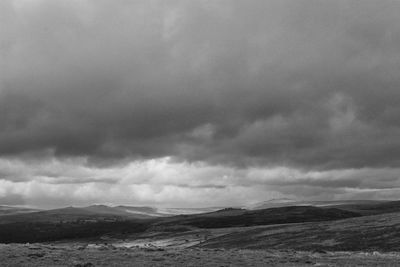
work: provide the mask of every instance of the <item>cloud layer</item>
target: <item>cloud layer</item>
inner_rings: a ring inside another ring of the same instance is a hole
[[[48,159],[25,161],[17,159],[0,160],[1,177],[0,184],[0,204],[22,204],[38,207],[55,207],[71,205],[88,205],[94,203],[147,205],[188,207],[213,206],[241,206],[267,199],[284,197],[319,200],[361,199],[393,199],[398,195],[400,186],[399,169],[352,169],[329,171],[305,171],[284,167],[265,168],[255,167],[243,169],[217,165],[211,166],[205,163],[178,162],[168,158],[162,158],[132,162],[123,166],[103,167],[87,166],[87,161],[81,157],[73,160],[62,160]]]
[[[396,1],[260,1],[206,1],[124,1],[86,0],[82,1],[42,0],[7,0],[0,3],[0,156],[3,161],[13,161],[12,166],[0,168],[2,183],[12,184],[13,194],[30,195],[17,190],[28,187],[25,183],[45,183],[42,192],[66,184],[73,188],[92,183],[100,188],[102,184],[120,184],[125,167],[131,164],[149,164],[167,157],[183,164],[199,164],[225,172],[234,172],[238,177],[233,184],[217,176],[203,184],[193,172],[182,178],[179,172],[170,175],[168,179],[181,179],[180,184],[153,182],[162,186],[177,186],[186,192],[198,192],[201,199],[207,190],[214,190],[221,203],[233,202],[226,187],[263,184],[247,175],[255,168],[267,171],[282,168],[301,173],[289,186],[278,181],[268,183],[268,192],[308,197],[342,187],[352,191],[385,188],[393,181],[394,186],[400,163],[400,97],[398,72],[400,65],[400,3]],[[325,174],[317,179],[321,189],[307,190],[308,185],[317,181],[304,174],[310,172]],[[176,193],[168,192],[164,200],[175,204],[180,201],[168,198]],[[38,168],[42,171],[48,167],[50,175],[36,174]],[[343,181],[339,179],[344,171],[353,173]],[[151,179],[141,178],[146,186],[153,186]],[[252,193],[242,188],[243,199]],[[64,166],[54,171],[54,161]],[[158,195],[150,190],[149,197]],[[131,201],[140,201],[135,196]]]

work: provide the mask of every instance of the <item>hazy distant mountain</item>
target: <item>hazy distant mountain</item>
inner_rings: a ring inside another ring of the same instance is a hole
[[[212,212],[225,208],[223,207],[204,207],[202,208],[157,208],[157,210],[160,214],[164,214],[169,216],[174,215],[183,215],[196,214]]]
[[[121,215],[126,216],[134,216],[138,218],[164,217],[185,214],[196,214],[210,212],[215,211],[222,208],[218,207],[202,208],[160,208],[144,206],[130,206],[122,205],[113,207],[102,205],[91,205],[93,206],[84,207],[83,209],[94,212],[98,213],[109,214]]]
[[[40,210],[36,209],[22,207],[6,206],[2,205],[0,207],[0,216],[3,215],[8,215],[24,213],[28,213],[38,211]]]

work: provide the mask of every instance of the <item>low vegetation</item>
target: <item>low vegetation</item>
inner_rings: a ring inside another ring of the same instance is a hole
[[[105,206],[95,206],[88,208],[66,208],[62,209],[0,216],[0,243],[27,243],[67,240],[80,240],[84,239],[99,240],[106,236],[116,239],[134,238],[142,234],[149,236],[175,235],[187,232],[188,236],[194,234],[200,245],[205,247],[248,248],[252,249],[265,248],[289,248],[307,250],[317,249],[338,250],[357,250],[374,249],[388,251],[400,248],[400,202],[384,202],[353,205],[339,205],[328,207],[294,206],[253,210],[230,208],[207,213],[166,217],[157,217],[149,218],[145,216],[139,218],[118,209]],[[221,232],[217,229],[229,229]]]
[[[46,222],[26,223],[20,222],[4,224],[0,226],[0,243],[31,243],[71,239],[94,238],[98,238],[106,234],[110,234],[116,236],[122,236],[145,231],[147,229],[148,225],[144,223],[131,221],[125,221],[106,222],[104,221],[94,222],[89,222],[81,221],[57,223]]]

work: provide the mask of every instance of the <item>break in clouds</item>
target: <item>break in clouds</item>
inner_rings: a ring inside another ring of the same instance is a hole
[[[310,199],[394,198],[399,192],[400,174],[400,50],[400,3],[396,1],[302,1],[254,1],[196,1],[6,0],[0,4],[0,204],[27,204],[41,206],[81,205],[98,202],[119,204],[192,206],[245,204],[277,197]]]

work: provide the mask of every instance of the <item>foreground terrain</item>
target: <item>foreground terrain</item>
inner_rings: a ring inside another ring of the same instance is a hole
[[[83,247],[79,245],[53,245],[35,244],[29,245],[15,244],[13,245],[0,245],[0,259],[3,266],[71,266],[79,267],[102,266],[222,266],[398,266],[400,259],[400,253],[356,252],[305,252],[288,250],[284,251],[271,250],[215,249],[189,248],[176,248],[164,249],[135,247],[131,248],[117,247],[109,245]]]

